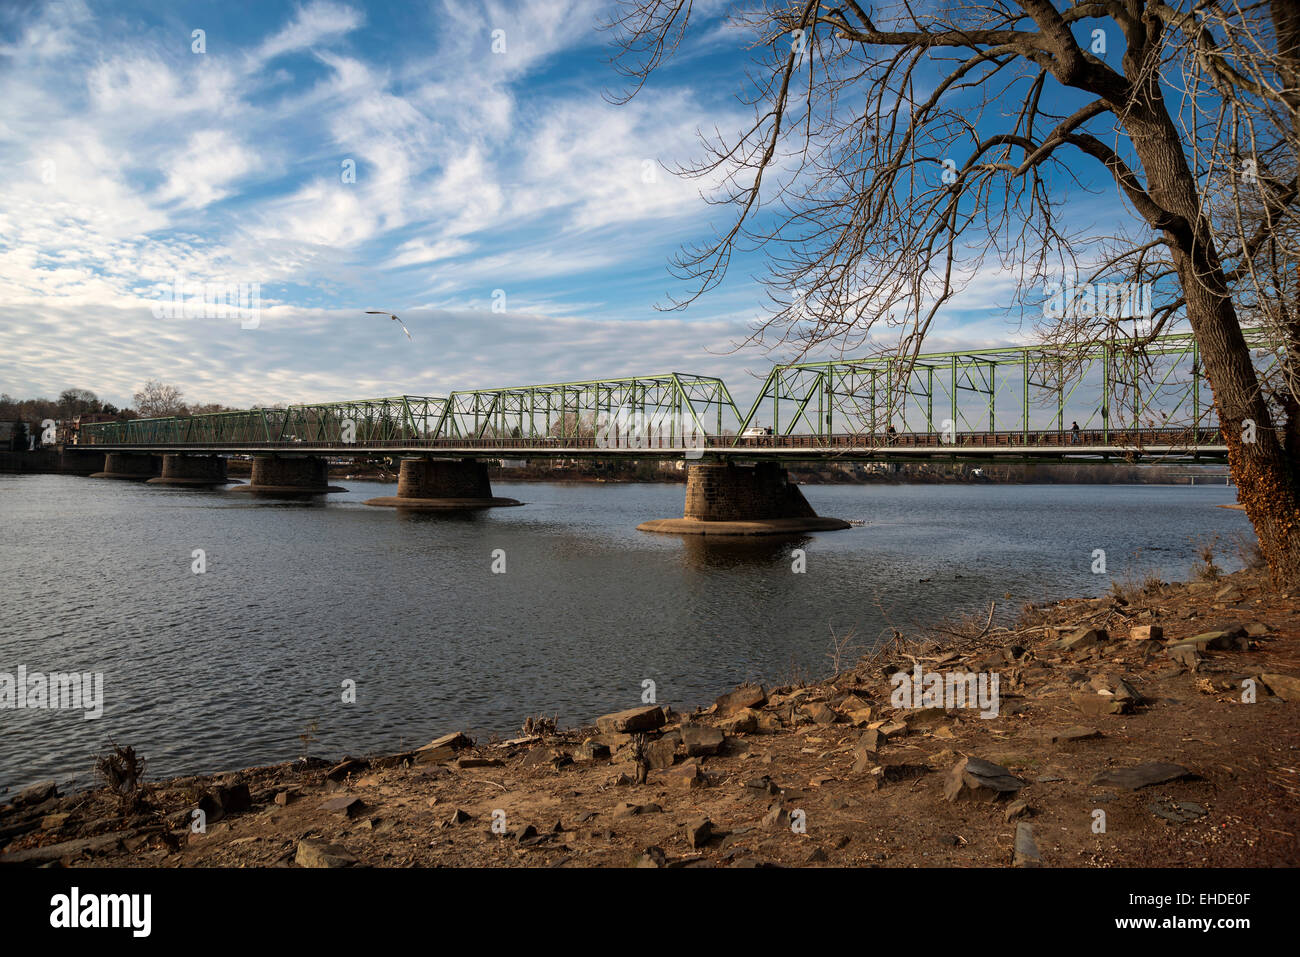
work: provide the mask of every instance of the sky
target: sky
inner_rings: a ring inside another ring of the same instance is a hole
[[[779,355],[737,347],[764,305],[759,255],[743,256],[722,286],[683,312],[656,309],[685,288],[667,270],[673,253],[720,223],[695,181],[675,177],[668,168],[700,158],[699,131],[739,129],[749,113],[738,101],[750,38],[727,24],[721,2],[698,4],[700,21],[676,60],[626,106],[603,96],[622,84],[610,64],[610,36],[596,27],[609,5],[591,0],[396,3],[332,0],[188,3],[17,0],[0,17],[0,272],[0,390],[21,398],[83,387],[122,407],[150,377],[178,386],[189,400],[240,406],[415,394],[677,371],[724,377],[740,403]],[[1017,277],[990,266],[943,312],[929,349],[979,347],[1020,342]],[[261,299],[258,320],[170,313],[160,292],[178,281],[256,285]],[[1121,216],[1117,198],[1103,193],[1092,214]],[[409,339],[397,324],[366,309],[396,312],[410,331]]]

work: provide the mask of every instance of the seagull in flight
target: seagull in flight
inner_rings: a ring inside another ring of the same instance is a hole
[[[413,337],[398,316],[381,310],[365,310],[366,314],[386,315],[392,320],[399,324],[409,340],[413,341]]]

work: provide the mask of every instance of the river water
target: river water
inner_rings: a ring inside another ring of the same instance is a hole
[[[350,491],[306,502],[258,500],[220,490],[181,489],[55,475],[0,475],[0,674],[86,671],[103,675],[103,716],[87,721],[81,711],[0,710],[0,789],[50,777],[87,782],[94,757],[115,743],[133,746],[149,760],[149,777],[220,770],[293,759],[303,753],[303,733],[313,755],[383,753],[419,745],[450,730],[511,736],[527,715],[558,715],[563,727],[640,703],[645,680],[654,681],[657,701],[688,710],[746,679],[775,683],[830,674],[832,633],[868,647],[894,626],[904,631],[958,614],[985,612],[991,599],[1009,616],[1027,602],[1103,592],[1114,578],[1187,578],[1199,544],[1218,538],[1219,565],[1239,568],[1234,538],[1250,529],[1241,512],[1212,507],[1235,501],[1235,489],[1219,486],[810,486],[803,491],[820,514],[864,522],[859,528],[776,541],[689,539],[636,532],[639,521],[682,514],[681,485],[495,483],[495,493],[523,500],[527,506],[460,515],[407,513],[362,505],[366,498],[396,494],[394,484],[341,481]],[[1093,573],[1096,548],[1105,551],[1106,574]],[[806,571],[796,573],[793,549],[803,549]],[[355,702],[344,702],[348,682],[355,682]],[[201,548],[206,571],[193,571]]]

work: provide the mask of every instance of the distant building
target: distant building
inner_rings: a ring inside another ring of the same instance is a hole
[[[23,423],[15,422],[0,422],[0,451],[25,451],[28,447],[26,427]]]

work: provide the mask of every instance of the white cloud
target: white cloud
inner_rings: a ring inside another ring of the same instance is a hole
[[[261,44],[253,55],[256,62],[266,62],[284,54],[313,48],[324,40],[337,38],[355,30],[364,23],[364,15],[353,7],[324,0],[316,0],[299,9],[294,20]]]

